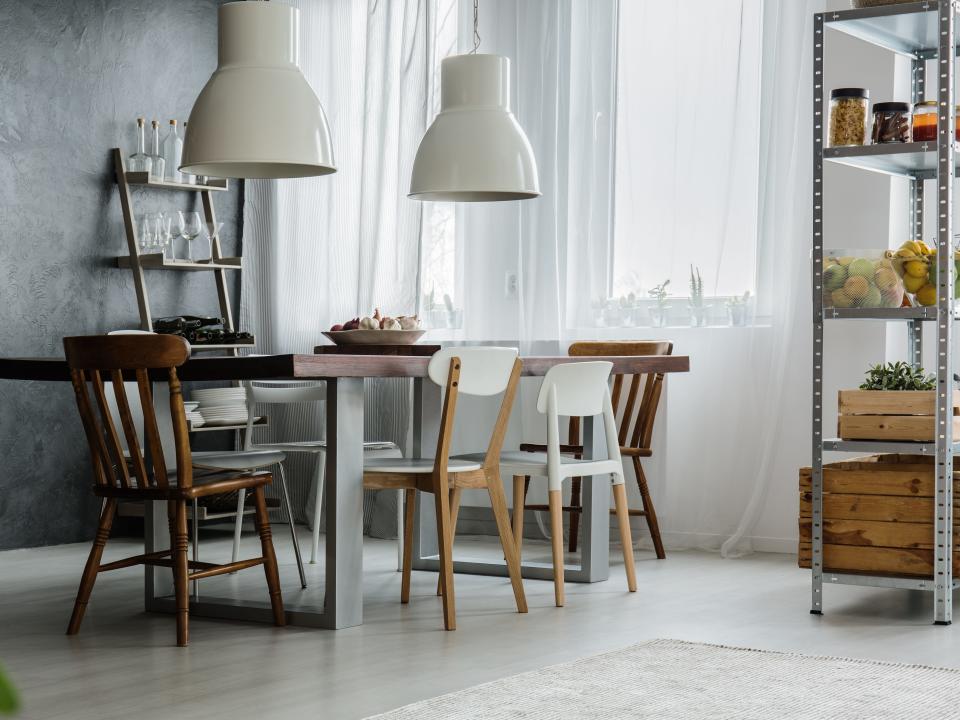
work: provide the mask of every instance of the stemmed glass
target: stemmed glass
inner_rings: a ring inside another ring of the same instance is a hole
[[[163,254],[163,260],[168,260],[168,249],[170,252],[170,261],[175,259],[172,248],[172,218],[170,213],[157,213],[156,226],[156,233],[158,248]]]
[[[151,253],[155,250],[157,241],[157,235],[156,214],[152,213],[145,213],[142,218],[140,228],[140,246],[141,252],[147,254]]]
[[[223,222],[210,223],[212,222],[204,222],[204,235],[206,243],[207,257],[203,258],[212,262],[212,242],[219,237],[219,233],[223,226]]]
[[[178,228],[182,237],[186,240],[187,250],[187,262],[194,262],[191,243],[200,233],[202,228],[202,224],[199,212],[194,211],[190,212],[179,211],[178,216]]]

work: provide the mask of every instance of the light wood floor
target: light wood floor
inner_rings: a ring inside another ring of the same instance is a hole
[[[26,704],[25,719],[151,718],[357,718],[493,679],[658,637],[773,649],[960,667],[959,628],[931,626],[931,598],[927,593],[827,586],[825,615],[819,619],[808,614],[809,574],[796,568],[792,556],[761,554],[731,561],[701,552],[675,552],[658,562],[651,553],[638,553],[638,594],[628,595],[622,566],[615,567],[610,581],[591,585],[567,584],[567,607],[554,608],[551,582],[526,581],[530,615],[517,615],[506,579],[457,575],[458,631],[444,633],[434,573],[415,573],[411,605],[401,607],[394,543],[368,540],[365,555],[365,625],[337,632],[193,619],[189,649],[174,648],[174,618],[142,613],[142,570],[131,568],[101,576],[79,637],[63,636],[87,546],[75,545],[0,553],[0,657],[20,688]],[[299,588],[282,525],[276,528],[286,598],[295,603]],[[228,541],[216,533],[204,545],[204,558],[217,559],[229,553]],[[105,560],[132,553],[136,545],[130,541],[113,541]],[[496,552],[490,542],[465,539],[460,552]],[[526,543],[524,550],[548,556],[549,548]],[[245,582],[261,582],[261,574],[247,570]]]

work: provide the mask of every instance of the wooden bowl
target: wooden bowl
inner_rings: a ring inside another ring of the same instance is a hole
[[[413,345],[427,332],[421,329],[415,330],[390,330],[368,329],[358,329],[356,330],[334,331],[323,332],[324,336],[328,338],[336,345]]]

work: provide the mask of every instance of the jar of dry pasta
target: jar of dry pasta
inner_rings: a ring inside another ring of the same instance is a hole
[[[859,146],[865,144],[867,135],[867,123],[869,100],[869,90],[862,88],[838,88],[831,91],[829,129],[829,143],[830,147],[847,146]]]

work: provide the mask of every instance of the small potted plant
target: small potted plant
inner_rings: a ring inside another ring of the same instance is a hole
[[[750,291],[746,291],[742,296],[733,296],[726,301],[726,305],[728,317],[731,326],[743,326],[747,325],[748,305],[750,298]]]
[[[689,284],[690,294],[689,300],[690,320],[691,327],[703,327],[707,325],[707,316],[710,306],[704,305],[703,283],[699,267],[694,267],[691,263]]]
[[[667,279],[647,292],[652,297],[656,304],[649,308],[649,312],[652,326],[659,328],[666,326],[670,307],[666,303],[668,296],[667,287],[671,281]]]

